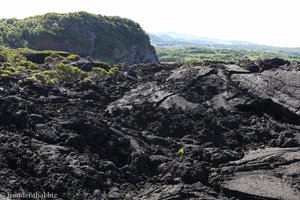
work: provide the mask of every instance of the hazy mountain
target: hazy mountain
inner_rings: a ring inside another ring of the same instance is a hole
[[[166,32],[168,33],[149,34],[152,45],[155,46],[158,55],[161,62],[175,62],[179,61],[183,62],[190,61],[208,60],[212,60],[235,61],[247,58],[265,58],[278,57],[290,60],[299,60],[300,54],[300,48],[292,48],[274,47],[265,45],[261,45],[248,42],[244,41],[232,40],[224,40],[205,37],[201,37],[190,35],[173,32]]]
[[[277,47],[258,44],[253,43],[245,41],[231,40],[227,40],[217,39],[206,37],[202,37],[184,34],[173,32],[169,32],[165,33],[152,34],[148,33],[151,42],[154,47],[159,48],[176,48],[203,47],[207,47],[217,49],[243,50],[250,51],[266,52],[275,53],[279,55],[284,53],[290,57],[298,57],[300,54],[300,48],[291,48]]]
[[[225,40],[206,37],[202,37],[185,34],[183,34],[175,32],[166,32],[168,33],[149,34],[152,44],[156,46],[192,46],[196,45],[215,46],[226,45],[230,46],[251,45],[256,45],[254,44],[249,42],[232,40]]]

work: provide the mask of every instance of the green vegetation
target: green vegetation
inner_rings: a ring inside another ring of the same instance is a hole
[[[26,80],[31,80],[37,82],[39,82],[45,84],[51,84],[51,85],[64,82],[72,83],[76,82],[81,81],[88,77],[87,73],[78,68],[71,65],[65,64],[63,64],[59,63],[61,64],[56,64],[55,69],[51,70],[45,70],[41,72],[35,73],[30,77]]]
[[[73,62],[78,61],[80,58],[80,56],[73,54],[72,54],[68,56],[67,59],[68,61]]]
[[[105,69],[98,67],[93,67],[91,72],[90,75],[91,80],[97,81],[105,79],[107,77],[111,77],[115,75],[116,75],[119,70],[119,68],[117,67],[113,67],[108,70],[110,71],[106,71]]]
[[[66,53],[67,52],[43,51],[36,51],[28,49],[5,49],[0,52],[0,78],[16,78],[22,81],[30,81],[39,83],[43,84],[54,85],[64,83],[76,83],[81,81],[88,82],[103,80],[108,77],[112,77],[119,71],[119,67],[111,67],[107,72],[105,69],[98,67],[94,67],[91,72],[84,71],[77,67],[69,64],[80,59],[78,55]],[[39,61],[42,59],[43,63],[39,64],[32,61],[28,58]]]
[[[145,48],[149,48],[155,53],[154,49],[150,44],[149,38],[139,25],[133,21],[125,18],[115,17],[110,17],[99,15],[90,14],[85,12],[78,12],[65,14],[49,13],[44,15],[31,17],[24,19],[0,19],[0,51],[2,47],[17,48],[28,48],[38,50],[54,50],[65,51],[84,56],[89,56],[113,63],[117,63],[126,61],[126,52],[129,53],[132,46],[138,44]],[[68,59],[73,61],[79,58],[71,55]]]
[[[277,57],[292,61],[300,61],[300,50],[299,52],[286,49],[285,51],[280,49],[271,51],[267,52],[262,50],[237,50],[225,48],[200,47],[177,47],[161,48],[157,47],[156,50],[160,60],[160,62],[195,62],[207,60],[221,61],[230,62],[237,62],[243,60],[253,60]]]
[[[188,36],[183,34],[175,33],[167,33],[165,34],[149,34],[152,43],[156,48],[157,53],[161,62],[186,62],[193,61],[197,62],[205,60],[209,60],[231,62],[236,62],[247,59],[252,60],[263,59],[268,58],[277,57],[292,61],[300,61],[300,48],[291,48],[275,47],[255,44],[247,42],[237,41],[222,41],[214,39],[197,37],[195,36]]]
[[[185,154],[185,149],[186,148],[183,147],[179,148],[178,153],[181,158],[183,158]]]
[[[22,77],[30,76],[33,72],[36,72],[38,68],[37,64],[27,60],[25,56],[21,53],[17,53],[17,50],[16,50],[5,49],[0,52],[0,59],[3,62],[0,68],[1,77],[8,77],[8,76],[21,78]]]
[[[186,152],[185,151],[184,147],[183,147],[179,149],[178,152],[179,153],[182,155]]]

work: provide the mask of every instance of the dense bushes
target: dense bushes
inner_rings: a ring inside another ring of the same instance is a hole
[[[70,63],[80,60],[80,57],[77,55],[51,51],[40,52],[27,49],[7,49],[0,52],[0,77],[14,77],[23,80],[41,83],[42,84],[48,84],[52,85],[64,83],[76,83],[82,81],[101,81],[108,77],[112,77],[118,72],[119,68],[117,67],[111,67],[107,72],[105,69],[98,67],[94,67],[91,72],[86,72],[80,69],[79,67],[73,66]],[[44,58],[45,64],[37,64],[31,61],[27,60],[26,56],[30,54],[36,54],[49,55]]]
[[[113,67],[109,69],[111,70],[107,71],[105,69],[98,67],[93,67],[91,72],[90,75],[91,80],[96,81],[102,80],[108,77],[114,76],[118,71],[120,69],[117,67]]]
[[[67,64],[58,64],[56,65],[56,69],[57,77],[58,81],[65,82],[74,82],[80,80],[78,81],[85,79],[83,78],[87,78],[87,73],[83,71],[77,67],[72,66]]]
[[[31,80],[37,82],[39,82],[45,84],[51,84],[51,85],[65,82],[72,83],[73,83],[84,80],[86,77],[87,79],[87,73],[76,67],[66,64],[57,64],[55,69],[51,70],[45,70],[41,72],[35,73],[31,77],[27,78],[27,80]]]
[[[68,61],[73,62],[78,61],[80,58],[78,55],[72,54],[68,56],[67,59]]]
[[[27,61],[25,57],[21,54],[17,53],[17,51],[15,50],[10,50],[6,49],[6,50],[1,51],[0,55],[1,59],[2,60],[6,62],[3,62],[0,68],[1,77],[5,77],[9,76],[16,77],[25,77],[29,76],[35,72],[37,72],[38,66],[38,65],[30,61]]]

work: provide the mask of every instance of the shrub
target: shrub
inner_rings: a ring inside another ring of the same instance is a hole
[[[7,67],[11,67],[11,63],[9,62],[4,62],[2,65],[2,66],[5,70]]]
[[[92,73],[93,72],[99,75],[107,76],[108,74],[108,73],[105,69],[98,67],[93,67],[92,69]]]
[[[92,82],[91,78],[88,77],[84,79],[83,82]]]
[[[11,72],[15,72],[15,67],[9,66],[11,67],[6,67],[6,70]]]
[[[12,72],[8,70],[1,70],[1,77],[2,75],[7,77],[8,76],[12,76]]]
[[[78,55],[72,54],[68,56],[67,59],[68,61],[73,62],[78,61],[80,58]]]
[[[51,70],[45,70],[41,72],[38,72],[35,70],[33,75],[27,79],[35,82],[39,82],[43,84],[55,85],[64,82],[72,82],[70,83],[78,82],[84,80],[88,78],[87,73],[76,67],[66,64],[65,64],[60,63],[55,66],[55,69]]]
[[[0,77],[1,76],[2,77],[9,77],[10,75],[5,73],[1,73]]]
[[[103,80],[108,76],[108,72],[104,69],[99,67],[94,67],[93,66],[92,71],[90,74],[91,79],[94,81],[99,81]]]
[[[184,147],[183,147],[179,149],[178,152],[179,153],[182,155],[186,152],[185,151]]]
[[[107,75],[110,76],[112,76],[116,74],[119,70],[118,67],[113,67],[108,71]]]
[[[14,75],[20,75],[24,73],[27,73],[28,71],[26,67],[22,66],[18,66],[14,68],[14,72],[15,70]]]
[[[26,81],[36,82],[40,82],[39,81],[36,77],[36,74],[33,75],[33,76],[25,78]]]
[[[51,56],[47,56],[47,58],[46,56],[44,60],[45,62],[46,63],[52,63],[53,62],[53,58]]]
[[[46,62],[44,63],[50,63],[55,62],[57,63],[64,60],[64,57],[62,56],[57,53],[51,53],[49,56],[45,57],[44,61]]]
[[[16,63],[22,61],[26,61],[26,58],[23,56],[13,51],[9,51],[7,54],[7,58],[9,62],[14,63]]]
[[[35,70],[39,69],[38,68],[38,64],[34,63],[30,61],[23,61],[25,60],[21,61],[20,60],[19,65],[22,66],[26,67],[26,69]]]
[[[82,80],[87,77],[87,76],[86,72],[82,71],[80,68],[72,66],[73,65],[63,64],[57,64],[56,66],[57,78],[59,81],[66,82],[74,82]]]
[[[57,83],[56,75],[56,71],[52,70],[46,70],[40,73],[36,73],[31,77],[27,79],[35,82],[41,82],[39,83],[53,85]]]
[[[7,61],[7,59],[5,55],[6,54],[0,53],[0,61]]]

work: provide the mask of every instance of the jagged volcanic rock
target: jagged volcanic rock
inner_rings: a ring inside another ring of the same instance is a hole
[[[207,200],[228,199],[296,199],[300,196],[299,179],[300,154],[299,150],[300,126],[300,65],[281,62],[267,62],[271,66],[255,72],[232,64],[210,62],[184,65],[173,64],[132,65],[122,68],[116,76],[97,83],[82,83],[53,86],[25,83],[19,85],[16,80],[6,78],[0,81],[0,192],[13,194],[22,191],[30,193],[39,192],[47,192],[56,194],[58,199],[149,199],[155,200],[188,199],[203,199]]]

